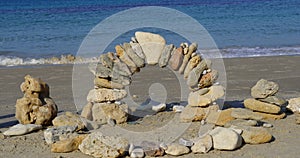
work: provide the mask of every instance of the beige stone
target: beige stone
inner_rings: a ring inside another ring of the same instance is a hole
[[[242,134],[241,135],[245,142],[245,143],[252,144],[259,144],[266,143],[272,140],[272,136],[265,128],[261,127],[251,127],[247,126],[245,127],[237,127],[243,130]]]
[[[126,122],[127,120],[128,115],[124,107],[125,104],[119,105],[118,105],[114,103],[97,103],[93,105],[92,111],[93,117],[93,121],[95,121],[101,123],[105,123],[109,120],[107,119],[112,119],[116,121],[117,124],[120,124]]]
[[[190,149],[188,147],[178,144],[171,144],[170,146],[169,144],[167,150],[164,151],[169,155],[178,156],[186,154],[190,152]]]
[[[184,57],[183,61],[179,69],[179,73],[182,74],[183,74],[186,67],[191,57],[192,53],[196,51],[198,46],[198,45],[197,43],[193,43],[189,46],[188,51],[187,53],[183,53],[185,54]]]
[[[278,114],[281,110],[282,109],[278,106],[274,104],[266,103],[255,99],[249,98],[251,99],[247,99],[244,101],[244,105],[245,107],[255,111],[263,112],[267,113]]]
[[[232,111],[233,109],[231,108],[229,109],[228,109],[220,111],[211,111],[208,115],[206,119],[206,122],[214,124],[219,126],[223,126],[227,123],[235,119],[235,118],[231,116]]]
[[[212,138],[209,134],[205,135],[204,137],[200,138],[197,139],[194,144],[191,148],[192,152],[195,153],[206,153],[211,150],[213,145]]]
[[[286,117],[286,113],[275,114],[271,114],[259,112],[253,112],[256,114],[261,116],[263,118],[261,119],[268,120],[275,120],[282,119]]]
[[[94,89],[90,90],[90,91],[87,97],[87,101],[90,102],[96,103],[101,102],[113,101],[120,100],[126,97],[127,93],[126,90],[109,89],[105,88],[102,88],[98,89]]]
[[[193,107],[189,106],[185,107],[181,113],[180,114],[180,122],[187,122],[200,121],[205,119],[210,112],[211,111],[216,111],[218,110],[218,106],[216,105],[217,106],[203,107]]]
[[[219,99],[224,96],[225,92],[223,87],[221,86],[211,86],[211,87],[207,89],[210,91],[206,92],[208,93],[202,94],[198,92],[203,90],[201,88],[200,90],[195,92],[191,92],[189,95],[188,100],[189,105],[194,106],[198,106],[203,107],[207,106],[212,103],[218,99]]]
[[[172,52],[172,55],[169,61],[169,63],[168,63],[171,68],[175,71],[177,71],[180,67],[183,61],[183,56],[184,58],[183,51],[182,47],[180,47],[176,49]]]
[[[189,61],[184,71],[184,79],[187,79],[189,75],[189,74],[192,70],[194,68],[200,63],[201,59],[200,55],[195,55],[197,56],[192,57]]]
[[[52,120],[53,125],[56,126],[75,126],[77,127],[76,131],[81,130],[85,128],[85,125],[81,119],[80,115],[74,114],[71,112],[67,112],[63,115],[57,116],[56,118]]]
[[[201,77],[198,85],[199,88],[203,88],[208,87],[212,85],[213,85],[213,83],[217,80],[218,76],[218,72],[216,70],[212,70],[212,71],[206,74]]]
[[[51,152],[60,153],[64,153],[71,152],[77,150],[78,150],[78,146],[82,143],[83,139],[85,139],[87,135],[79,135],[77,136],[69,139],[61,140],[56,142],[51,145]]]
[[[279,85],[277,83],[270,81],[264,80],[266,79],[263,79],[259,80],[256,84],[256,85],[251,88],[251,93],[252,97],[257,98],[265,98],[269,96],[273,95],[277,93],[279,89]]]
[[[160,57],[165,46],[166,42],[164,38],[158,34],[154,34],[149,32],[137,32],[136,31],[135,36],[143,51],[145,55],[147,64],[154,65],[158,63]]]
[[[84,106],[81,113],[81,116],[89,120],[93,120],[92,114],[92,110],[93,104],[89,102],[90,103],[86,103],[88,104]]]
[[[126,64],[130,69],[133,74],[135,72],[138,71],[138,69],[136,65],[132,60],[126,53],[124,49],[119,45],[116,45],[115,47],[116,53],[120,60]]]

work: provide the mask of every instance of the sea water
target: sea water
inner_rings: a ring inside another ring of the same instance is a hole
[[[75,0],[0,0],[0,65],[42,64],[47,63],[46,59],[56,56],[60,56],[64,54],[71,54],[75,55],[82,41],[92,28],[106,18],[114,14],[134,7],[153,6],[161,6],[179,10],[195,19],[205,27],[215,41],[224,58],[263,56],[294,55],[300,55],[300,0],[194,0],[190,1],[168,0],[162,0],[158,1],[150,0],[135,0],[101,1],[93,0],[89,1]],[[122,36],[109,47],[105,50],[114,51],[112,46],[120,42],[129,41],[132,34],[128,33],[128,36]],[[179,39],[175,34],[157,31],[170,39],[177,39],[177,41],[167,41],[178,45]],[[175,16],[169,16],[170,21],[174,21],[174,26],[179,19]],[[118,21],[115,21],[113,25],[118,25]]]

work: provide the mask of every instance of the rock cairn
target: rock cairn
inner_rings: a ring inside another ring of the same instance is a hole
[[[168,66],[173,70],[176,71],[184,77],[191,92],[189,96],[189,106],[183,110],[183,107],[174,107],[174,111],[184,111],[181,118],[182,122],[198,121],[204,118],[205,113],[210,109],[209,106],[224,95],[224,87],[217,85],[213,85],[218,76],[218,72],[212,69],[212,64],[210,60],[203,59],[200,54],[196,52],[198,46],[195,42],[190,45],[187,43],[183,43],[177,48],[172,44],[167,45],[165,39],[160,35],[147,32],[136,32],[129,43],[125,43],[115,46],[116,53],[110,52],[100,55],[100,62],[90,66],[90,70],[95,75],[94,84],[95,88],[90,91],[87,97],[88,104],[83,109],[81,115],[87,119],[101,123],[111,123],[112,121],[118,124],[123,123],[127,121],[128,106],[120,100],[126,97],[127,93],[123,88],[131,84],[131,76],[136,73],[147,64],[152,65],[157,65],[162,68]],[[157,112],[163,111],[167,106],[163,103],[160,105],[151,108]],[[190,116],[189,110],[190,112],[196,111],[195,116]]]
[[[29,124],[46,125],[50,125],[52,120],[57,116],[57,107],[53,100],[50,97],[49,91],[49,87],[46,83],[39,79],[32,78],[29,74],[24,77],[25,78],[25,82],[24,82],[20,85],[21,90],[24,94],[23,98],[17,100],[16,105],[16,117],[21,124]]]

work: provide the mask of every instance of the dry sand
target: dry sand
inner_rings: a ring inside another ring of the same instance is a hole
[[[250,97],[250,87],[254,85],[257,80],[263,78],[277,82],[280,86],[279,95],[285,98],[300,97],[300,62],[300,56],[282,56],[278,57],[237,58],[224,60],[227,77],[226,101],[225,105],[240,106],[243,100]],[[14,116],[16,99],[21,98],[23,94],[20,91],[19,86],[24,79],[22,78],[27,74],[41,78],[50,85],[50,94],[59,107],[60,114],[66,111],[76,112],[77,110],[74,104],[72,92],[72,65],[68,65],[50,66],[44,65],[42,66],[0,68],[0,85],[1,89],[0,94],[0,131],[5,131],[8,127],[17,123]],[[295,124],[295,119],[294,115],[288,115],[285,119],[269,122],[275,126],[268,130],[272,133],[275,139],[271,143],[256,145],[245,145],[240,149],[233,151],[221,151],[213,150],[206,154],[192,154],[181,156],[186,158],[195,157],[277,157],[297,157],[300,153],[299,147],[300,143],[300,126]],[[0,147],[1,157],[91,157],[81,153],[79,150],[71,153],[51,153],[50,148],[43,139],[43,132],[40,131],[22,136],[12,137],[4,139],[0,138]],[[130,89],[132,93],[137,95],[136,102],[141,102],[145,101],[148,91],[146,91],[150,83],[146,83],[148,78],[155,75],[156,70],[147,69],[136,76]],[[141,119],[142,123],[138,126],[125,126],[133,129],[143,127],[152,128],[158,126],[166,121],[174,115],[170,112],[164,112],[151,117]],[[178,88],[175,79],[168,75],[167,79],[159,81],[172,89],[168,93],[167,102],[174,101],[178,103],[179,99],[176,93]],[[199,122],[195,122],[182,137],[186,138],[193,137],[198,130],[199,126]]]

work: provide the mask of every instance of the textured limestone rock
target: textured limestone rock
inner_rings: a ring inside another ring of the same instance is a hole
[[[238,148],[242,145],[242,138],[239,134],[232,130],[227,128],[219,127],[217,127],[209,133],[212,137],[213,141],[213,145],[214,149],[225,150],[234,150]]]
[[[213,83],[217,80],[218,76],[218,72],[215,70],[210,71],[212,72],[207,73],[201,77],[198,85],[199,88],[203,88],[208,87],[212,85],[213,85]]]
[[[260,144],[270,142],[272,138],[272,136],[265,128],[261,127],[247,127],[243,126],[245,127],[239,127],[237,128],[241,128],[243,131],[241,135],[242,136],[245,143],[252,144]]]
[[[137,71],[138,71],[138,69],[136,65],[128,55],[125,51],[120,45],[116,45],[115,48],[117,56],[117,57],[129,67],[131,72],[133,73]]]
[[[120,100],[126,97],[127,93],[125,90],[109,89],[105,88],[102,88],[98,89],[94,89],[90,90],[90,91],[87,97],[87,101],[90,102],[97,103],[102,102],[113,101]]]
[[[182,74],[183,74],[186,67],[192,55],[192,53],[194,53],[197,49],[198,45],[197,43],[193,43],[188,47],[189,48],[184,50],[188,50],[187,53],[183,53],[185,54],[184,57],[183,61],[179,69],[179,73]]]
[[[279,85],[277,83],[270,81],[264,80],[266,79],[262,79],[258,81],[255,86],[251,88],[251,93],[252,97],[257,98],[265,98],[269,96],[273,95],[277,93],[279,89]]]
[[[164,67],[168,65],[169,60],[171,56],[171,53],[174,51],[175,47],[173,44],[169,44],[171,45],[166,45],[163,50],[161,56],[159,60],[159,65],[160,67]]]
[[[166,43],[165,39],[161,36],[160,35],[147,32],[137,32],[136,31],[135,36],[137,40],[140,45],[141,46],[146,58],[146,62],[151,65],[153,65],[157,64],[164,48]]]
[[[300,97],[298,98],[293,98],[288,101],[288,103],[287,108],[291,111],[295,113],[300,113]]]
[[[76,130],[81,130],[85,128],[85,125],[82,120],[80,116],[76,114],[74,114],[71,112],[67,112],[63,115],[57,116],[56,118],[52,120],[52,124],[55,126],[75,126],[77,127]]]
[[[58,141],[67,139],[75,137],[78,135],[75,131],[77,127],[75,126],[58,126],[60,127],[55,127],[49,128],[44,131],[44,137],[47,144],[52,144]]]
[[[124,88],[124,84],[123,86],[122,84],[111,81],[110,81],[107,79],[103,78],[95,77],[94,81],[94,85],[99,88],[103,88],[116,89],[122,89]]]
[[[116,121],[117,124],[123,123],[127,121],[128,114],[125,112],[127,111],[122,108],[122,105],[118,105],[114,103],[98,103],[94,104],[92,109],[93,121],[95,121],[101,123],[107,123],[108,119],[112,119]],[[128,106],[125,104],[123,104],[124,107],[124,105]]]
[[[219,99],[224,96],[225,92],[223,87],[221,86],[211,86],[211,87],[207,89],[209,90],[208,92],[203,94],[203,93],[201,92],[205,90],[201,89],[195,92],[191,92],[189,95],[188,100],[189,105],[194,106],[198,106],[203,107],[207,106],[212,103],[218,99]]]
[[[200,63],[201,59],[200,55],[195,55],[197,56],[192,57],[189,61],[184,71],[184,79],[187,79],[189,75],[189,74],[192,70],[194,68]]]
[[[77,150],[78,150],[79,143],[80,144],[81,144],[83,139],[88,135],[78,135],[78,136],[71,138],[63,140],[58,141],[52,144],[51,147],[51,152],[60,153],[64,153],[71,152]]]
[[[167,150],[165,150],[166,153],[170,155],[177,156],[183,155],[189,153],[190,151],[191,150],[187,147],[179,144],[172,144],[168,146]]]
[[[79,146],[80,151],[84,153],[85,154],[90,155],[96,157],[119,157],[124,156],[126,151],[127,151],[129,146],[128,144],[128,140],[125,139],[120,137],[108,136],[103,135],[100,131],[96,131],[87,136],[82,142]]]
[[[196,67],[192,69],[192,70],[189,74],[187,81],[187,85],[190,87],[194,87],[198,85],[200,77],[201,77],[202,72],[206,69],[207,69],[207,65],[206,60],[202,60]]]

